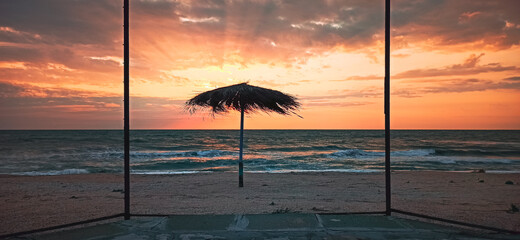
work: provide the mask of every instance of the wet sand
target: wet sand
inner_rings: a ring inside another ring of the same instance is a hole
[[[216,173],[173,175],[131,175],[131,212],[137,214],[195,214],[272,213],[297,212],[308,213],[373,212],[385,210],[385,189],[383,173],[348,173],[326,172],[324,173],[287,173],[281,174],[245,173],[245,188],[238,188],[238,178],[236,173]],[[43,176],[18,176],[0,175],[0,234],[10,233],[74,222],[116,214],[123,212],[123,176],[119,174],[82,174],[77,175]],[[418,172],[392,172],[392,208],[450,219],[512,230],[520,231],[520,212],[511,212],[511,204],[520,207],[520,174],[467,173],[422,171]],[[509,180],[514,184],[505,184]]]

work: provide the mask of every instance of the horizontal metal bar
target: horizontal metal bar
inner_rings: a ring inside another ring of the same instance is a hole
[[[377,215],[383,215],[387,212],[383,211],[376,211],[372,212],[337,212],[317,213],[310,213],[308,214],[328,215],[368,215],[372,214]],[[159,217],[178,216],[183,216],[185,215],[173,214],[131,214],[132,217]]]
[[[374,212],[334,212],[320,213],[316,213],[314,214],[323,215],[368,215],[372,214],[377,215],[383,215],[387,213],[384,211],[376,211]]]
[[[113,215],[92,219],[66,224],[55,226],[43,228],[32,230],[20,232],[13,233],[4,235],[0,235],[0,239],[19,236],[24,235],[41,232],[59,229],[75,226],[90,223],[106,220],[124,216],[124,212],[119,214]]]
[[[509,230],[492,227],[475,224],[463,222],[436,217],[405,211],[391,208],[392,213],[393,212],[411,216],[429,219],[447,223],[459,225],[464,226],[481,229],[493,231],[498,232],[514,234],[520,234],[520,232]]]
[[[133,213],[129,215],[132,217],[163,217],[174,216],[176,215],[170,214],[133,214]]]

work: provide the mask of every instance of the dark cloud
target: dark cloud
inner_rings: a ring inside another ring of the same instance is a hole
[[[520,81],[520,76],[512,76],[514,77],[509,77],[504,79],[504,80],[513,81]]]
[[[0,98],[6,98],[19,96],[17,95],[25,90],[24,89],[22,86],[16,85],[0,82]]]
[[[24,62],[28,65],[46,68],[49,63],[56,64],[61,64],[71,69],[87,70],[94,72],[106,72],[119,70],[119,64],[105,61],[96,61],[89,57],[120,56],[122,53],[122,3],[118,1],[101,0],[95,1],[70,1],[60,0],[38,1],[33,0],[23,1],[6,0],[0,2],[0,61],[17,61]]]
[[[350,51],[361,51],[373,56],[376,44],[383,40],[383,1],[356,1],[276,0],[244,1],[206,0],[202,1],[132,0],[131,5],[131,36],[133,57],[151,69],[154,60],[147,54],[150,46],[163,55],[173,68],[195,67],[193,62],[186,61],[194,58],[196,63],[206,65],[221,65],[224,61],[245,65],[251,62],[292,64],[305,62],[309,57],[317,55],[336,47]],[[6,49],[0,49],[0,56],[7,60],[22,59],[38,59],[40,53],[62,64],[77,68],[85,64],[76,59],[70,60],[73,55],[60,52],[56,58],[52,57],[55,51],[73,51],[79,56],[122,56],[122,2],[107,0],[87,1],[49,0],[43,1],[29,0],[25,1],[5,0],[0,2],[0,28],[0,42],[12,44],[29,44],[38,49],[54,48],[43,53],[33,50],[20,51],[15,57]],[[469,0],[447,1],[419,0],[420,1],[401,0],[393,2],[392,18],[393,36],[403,42],[398,45],[406,46],[406,42],[428,39],[439,45],[478,44],[503,49],[520,43],[520,17],[516,12],[520,4],[517,0],[506,1]]]
[[[137,31],[145,29],[158,29],[166,35],[174,35],[178,43],[190,43],[198,46],[188,50],[170,54],[170,60],[180,56],[185,60],[198,58],[199,53],[204,52],[207,60],[199,63],[206,65],[217,65],[227,62],[245,65],[251,62],[271,63],[282,62],[288,66],[297,63],[303,63],[308,58],[337,47],[350,51],[365,52],[373,57],[374,51],[373,47],[383,39],[383,1],[276,1],[266,0],[264,1],[197,1],[169,5],[169,15],[161,14],[159,18],[152,15],[155,8],[149,7],[149,12],[141,12],[155,20],[141,24]],[[473,47],[477,45],[488,46],[501,49],[517,45],[520,38],[520,22],[515,11],[509,10],[518,2],[510,1],[406,1],[402,0],[393,4],[394,43],[405,47],[409,41],[417,42],[430,41],[426,48],[435,49],[431,44],[448,45],[468,44]],[[184,68],[183,62],[177,60],[173,66]],[[160,1],[146,1],[148,5],[165,3]],[[239,54],[240,58],[232,58],[233,54]]]
[[[165,17],[170,17],[175,16],[175,10],[182,4],[177,1],[172,1],[160,0],[156,1],[144,0],[130,0],[130,13],[132,17],[138,17],[137,21],[136,21],[131,24],[137,24],[141,21],[145,21],[149,19],[146,17],[158,16],[162,18]]]
[[[44,57],[44,55],[40,49],[11,46],[0,46],[0,61],[9,61],[32,62],[41,62]]]
[[[76,44],[97,44],[101,45],[112,44],[114,39],[119,38],[122,31],[121,27],[122,9],[122,1],[116,1],[102,0],[94,1],[83,1],[49,0],[44,1],[32,0],[23,1],[11,0],[0,1],[0,8],[2,12],[0,15],[0,22],[3,27],[9,27],[17,31],[33,35],[39,34],[41,43],[56,44],[70,46]],[[4,33],[0,41],[10,40]],[[22,42],[34,42],[29,39],[18,39]]]
[[[484,47],[489,46],[499,49],[505,49],[520,43],[520,28],[517,27],[520,22],[520,15],[517,13],[520,8],[520,2],[515,0],[492,1],[480,0],[459,0],[455,1],[441,0],[437,1],[429,0],[421,0],[415,1],[403,0],[393,2],[392,19],[392,24],[395,28],[394,36],[402,36],[406,38],[410,41],[419,41],[428,39],[430,43],[434,43],[437,47],[461,44],[473,44]]]
[[[336,46],[353,49],[372,44],[378,40],[373,38],[374,33],[382,30],[382,3],[354,1],[267,1],[193,1],[188,4],[177,4],[169,15],[153,16],[154,7],[148,7],[149,11],[139,11],[145,16],[150,16],[149,20],[139,16],[134,17],[142,20],[134,26],[135,32],[141,32],[133,37],[133,41],[138,45],[152,46],[156,52],[167,55],[166,59],[172,60],[172,68],[195,67],[196,62],[203,65],[220,65],[224,62],[228,62],[245,65],[252,62],[269,63],[277,63],[281,62],[285,65],[304,62],[308,58]],[[185,47],[165,54],[164,48],[166,42],[174,42]],[[146,4],[162,4],[161,1],[151,1]],[[186,63],[186,59],[196,59],[199,61]],[[153,34],[161,32],[160,37]],[[152,34],[156,39],[149,39]],[[203,52],[204,58],[199,57]]]

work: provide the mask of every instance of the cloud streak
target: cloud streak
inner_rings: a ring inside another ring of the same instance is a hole
[[[478,79],[470,78],[472,79],[463,79],[445,80],[442,84],[434,86],[408,87],[393,91],[392,94],[393,95],[401,97],[410,98],[420,97],[428,94],[451,93],[460,93],[477,92],[499,90],[520,90],[520,82],[495,82],[490,80],[486,80]]]
[[[433,77],[450,76],[473,75],[482,73],[493,72],[502,72],[507,71],[518,70],[519,68],[515,66],[503,66],[499,63],[491,63],[483,65],[478,64],[481,58],[485,54],[481,53],[483,54],[477,55],[473,54],[468,58],[461,64],[457,64],[446,66],[442,68],[436,68],[416,69],[403,72],[397,74],[391,77],[395,79],[418,78]]]
[[[424,68],[414,69],[398,73],[391,76],[391,79],[421,79],[425,78],[462,76],[469,75],[475,75],[483,73],[491,73],[489,72],[497,73],[510,71],[517,72],[520,68],[516,66],[504,66],[500,63],[490,63],[482,65],[478,63],[484,55],[484,52],[478,55],[472,54],[461,64],[455,64],[449,65],[439,68]],[[383,80],[385,76],[373,75],[367,75],[365,76],[351,76],[341,80],[332,80],[335,81],[353,81],[351,80],[360,81]],[[517,77],[510,77],[503,80],[516,80]]]

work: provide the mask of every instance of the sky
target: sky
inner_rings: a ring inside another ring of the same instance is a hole
[[[278,90],[297,97],[302,105],[298,113],[302,117],[257,113],[246,115],[245,129],[384,129],[383,96],[384,66],[384,0],[201,0],[197,1],[147,0],[130,0],[130,128],[136,129],[239,129],[240,115],[234,112],[213,116],[206,112],[190,114],[184,106],[185,101],[204,91],[242,82]],[[391,129],[520,129],[520,7],[520,0],[392,0],[391,24]],[[123,53],[122,1],[110,0],[1,0],[0,8],[0,129],[121,129],[123,125]]]

